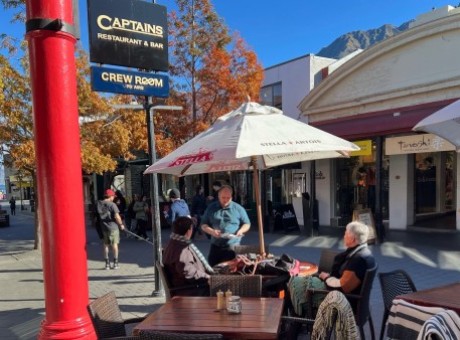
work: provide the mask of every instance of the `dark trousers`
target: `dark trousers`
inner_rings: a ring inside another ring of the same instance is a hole
[[[229,247],[219,247],[212,244],[211,244],[209,253],[208,257],[208,261],[211,267],[212,267],[222,262],[234,259],[236,256],[235,252]]]
[[[148,222],[144,220],[140,219],[138,219],[137,222],[137,235],[144,238],[147,238],[147,234],[146,231]]]

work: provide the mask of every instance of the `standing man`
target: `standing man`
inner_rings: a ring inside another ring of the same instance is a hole
[[[97,209],[101,222],[103,234],[103,241],[105,264],[105,269],[107,270],[111,269],[109,255],[109,245],[112,249],[113,261],[113,269],[119,269],[118,256],[118,246],[120,239],[120,235],[119,230],[124,230],[124,226],[121,218],[119,212],[117,205],[113,202],[115,197],[115,192],[110,189],[107,189],[104,194],[104,200],[97,202]]]
[[[9,201],[11,214],[11,215],[15,215],[16,205],[16,201],[13,195]]]
[[[240,244],[241,238],[250,228],[250,221],[246,211],[241,205],[232,201],[233,189],[228,185],[223,185],[218,192],[218,200],[210,204],[203,215],[201,222],[201,227],[203,231],[211,236],[211,245],[208,260],[209,264],[213,266],[221,262],[235,258],[235,254],[233,247]]]

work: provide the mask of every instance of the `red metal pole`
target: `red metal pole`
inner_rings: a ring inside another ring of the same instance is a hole
[[[74,57],[76,38],[70,33],[73,23],[72,0],[26,0],[27,18],[27,37],[30,57],[30,71],[32,91],[37,172],[37,181],[39,205],[38,211],[42,229],[42,253],[46,316],[42,323],[39,336],[40,339],[97,339],[86,308],[88,303],[88,286],[85,223],[84,219],[82,177],[81,169],[75,57]]]

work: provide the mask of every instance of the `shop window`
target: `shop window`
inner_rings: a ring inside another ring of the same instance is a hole
[[[273,84],[266,86],[262,87],[260,91],[260,100],[263,105],[267,105],[282,109],[282,87],[281,83],[275,83],[277,84]]]

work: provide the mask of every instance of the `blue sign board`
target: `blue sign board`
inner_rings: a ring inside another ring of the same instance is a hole
[[[169,77],[164,75],[142,72],[136,72],[104,67],[91,67],[91,82],[93,91],[107,92],[138,95],[160,97],[167,98],[169,95]]]

